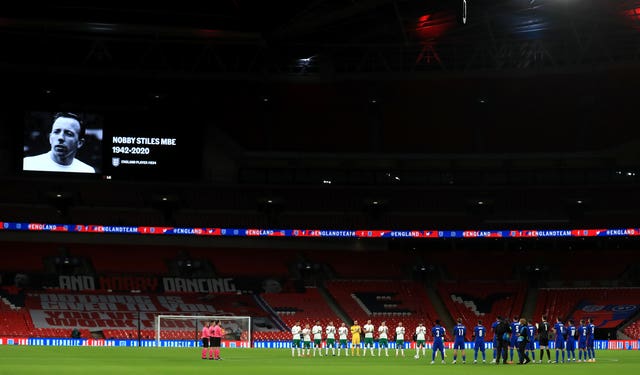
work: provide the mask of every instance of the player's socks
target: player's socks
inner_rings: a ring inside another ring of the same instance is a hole
[[[204,348],[202,350],[202,359],[206,359],[206,356],[207,350],[208,349]]]
[[[462,355],[462,360],[464,364],[466,361],[466,355]]]
[[[562,351],[562,360],[564,363],[565,359],[565,351]]]
[[[513,361],[514,353],[514,349],[510,349],[510,361]]]
[[[210,360],[212,358],[214,358],[214,350],[213,348],[209,348],[209,356]]]
[[[555,361],[558,362],[559,358],[559,352],[560,351],[556,350],[555,355]]]

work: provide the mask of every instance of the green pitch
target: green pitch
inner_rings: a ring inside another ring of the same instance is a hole
[[[443,365],[438,361],[430,366],[431,353],[417,360],[412,357],[416,352],[407,350],[405,358],[395,356],[395,351],[388,357],[314,357],[292,358],[290,349],[221,349],[222,361],[200,360],[200,348],[141,348],[5,346],[0,346],[0,375],[77,375],[172,374],[184,375],[193,374],[245,374],[276,375],[297,374],[312,375],[355,374],[378,375],[400,374],[404,375],[432,373],[452,375],[476,374],[481,375],[516,374],[573,375],[596,374],[635,375],[640,373],[640,351],[597,351],[597,363],[546,364],[512,365],[473,364],[468,355],[467,364],[450,364],[453,352],[447,351],[447,364]]]

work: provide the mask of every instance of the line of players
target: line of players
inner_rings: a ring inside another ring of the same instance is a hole
[[[374,357],[374,332],[378,332],[378,356],[382,355],[383,348],[385,356],[389,357],[389,328],[383,320],[377,330],[369,319],[362,328],[356,320],[349,329],[344,322],[337,329],[331,321],[324,329],[325,337],[325,356],[329,356],[329,348],[333,356],[340,355],[343,348],[345,356],[349,356],[348,334],[351,333],[351,356],[360,356],[360,349],[364,348],[363,357],[370,349],[370,355]],[[577,328],[570,319],[566,328],[559,318],[553,328],[555,339],[556,363],[565,361],[565,352],[567,361],[576,361],[575,350],[577,341],[579,352],[578,362],[595,362],[594,339],[595,326],[590,318],[587,325],[582,319]],[[518,349],[519,363],[527,363],[529,356],[535,361],[535,343],[536,333],[540,344],[540,358],[538,363],[542,363],[545,351],[551,364],[551,353],[548,345],[551,328],[544,315],[541,322],[535,325],[530,321],[521,320],[516,317],[510,325],[505,321],[509,333],[507,337],[511,364],[514,358],[514,349]],[[322,357],[322,344],[323,328],[318,320],[312,328],[307,323],[304,328],[297,321],[292,328],[292,357],[299,356],[316,356],[316,351]],[[466,363],[465,345],[467,329],[463,324],[460,318],[453,328],[454,335],[452,364],[457,363],[458,351],[460,351],[462,363]],[[436,355],[440,351],[441,363],[445,363],[445,351],[446,329],[440,325],[440,321],[436,319],[436,324],[431,330],[433,339],[431,364],[435,363]],[[480,319],[474,328],[472,337],[474,353],[474,363],[478,362],[478,351],[482,356],[482,362],[486,363],[485,343],[487,329]],[[419,359],[420,355],[426,356],[426,340],[427,328],[420,322],[413,335],[416,350],[415,359]],[[395,329],[395,356],[405,356],[406,329],[400,321]],[[499,317],[491,326],[494,336],[493,364],[499,355],[503,355],[506,362],[507,352],[499,354],[497,349],[500,335],[496,332],[502,319]],[[364,333],[364,344],[360,340],[360,333]],[[558,359],[561,353],[562,359]]]
[[[542,363],[546,352],[548,363],[556,363],[572,362],[595,362],[594,340],[595,336],[595,326],[591,317],[586,321],[582,319],[577,327],[572,319],[567,320],[566,327],[561,318],[557,318],[553,328],[547,320],[546,316],[542,316],[541,322],[535,324],[530,320],[519,319],[515,316],[509,326],[510,337],[508,345],[510,362],[514,361],[514,349],[518,350],[519,363],[535,361],[535,341],[537,336],[540,349],[538,363]],[[494,333],[494,347],[498,347],[500,317],[491,325]],[[555,360],[552,360],[549,345],[552,336],[555,346]],[[494,350],[494,363],[500,353]],[[520,350],[520,342],[524,342],[524,350]],[[578,351],[578,358],[576,358],[576,347]],[[505,358],[507,353],[503,353]]]
[[[371,356],[375,356],[374,349],[374,334],[376,330],[370,319],[362,328],[358,323],[357,319],[349,329],[344,322],[337,330],[331,321],[324,329],[326,335],[325,356],[329,355],[330,348],[333,356],[340,356],[343,348],[345,356],[349,356],[348,334],[351,333],[351,343],[350,348],[351,356],[360,356],[361,348],[363,349],[362,356],[366,356],[368,348]],[[318,320],[312,328],[307,323],[303,329],[297,321],[291,329],[292,337],[292,357],[299,356],[310,356],[313,348],[313,357],[317,353],[322,357],[322,338],[323,328]],[[435,360],[436,353],[440,352],[442,363],[445,363],[445,349],[444,344],[446,331],[437,320],[435,325],[432,329],[433,342],[432,365]],[[426,339],[427,329],[422,322],[415,329],[413,337],[416,343],[416,353],[414,358],[419,359],[420,355],[426,356]],[[384,356],[389,357],[389,328],[383,320],[377,330],[378,336],[378,356],[382,356],[382,351],[384,348]],[[395,355],[405,357],[405,344],[407,333],[403,323],[399,322],[394,334],[395,348]],[[476,351],[481,350],[485,358],[484,339],[487,329],[480,325],[478,336],[483,339],[476,344]],[[454,364],[457,357],[457,350],[454,350]],[[364,342],[361,343],[360,336],[364,332]],[[461,345],[464,359],[464,339]],[[337,333],[339,342],[335,339]],[[311,338],[313,334],[313,342]]]

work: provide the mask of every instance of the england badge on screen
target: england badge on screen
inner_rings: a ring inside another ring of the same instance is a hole
[[[113,167],[118,167],[120,164],[120,158],[118,157],[113,157],[112,159],[112,163]]]

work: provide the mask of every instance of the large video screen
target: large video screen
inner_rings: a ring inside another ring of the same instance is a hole
[[[200,178],[202,140],[197,129],[174,117],[131,112],[123,113],[93,113],[78,111],[63,112],[29,111],[25,117],[23,159],[21,164],[23,174],[55,174],[94,175],[107,179],[126,179],[130,180],[145,179],[174,180],[178,179],[195,180]]]

